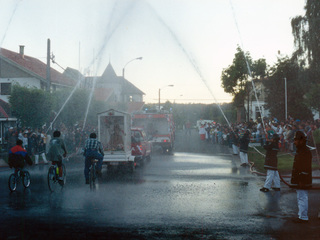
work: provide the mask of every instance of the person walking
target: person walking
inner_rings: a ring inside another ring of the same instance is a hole
[[[299,208],[298,214],[298,218],[293,220],[293,222],[298,223],[308,223],[308,189],[312,187],[312,155],[310,149],[306,145],[306,137],[304,133],[300,131],[296,131],[294,138],[294,143],[297,149],[296,154],[294,158],[292,173],[291,182],[291,187],[296,188],[297,196],[298,210]]]
[[[267,145],[264,145],[264,149],[266,149],[266,154],[265,159],[264,168],[267,169],[267,177],[265,181],[264,187],[259,190],[263,192],[268,192],[270,189],[273,182],[274,186],[273,189],[276,191],[280,191],[280,178],[277,167],[278,163],[277,154],[279,150],[279,138],[278,134],[274,134],[272,137],[272,141],[267,141]]]

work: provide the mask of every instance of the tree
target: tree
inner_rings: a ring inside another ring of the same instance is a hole
[[[43,126],[49,119],[49,114],[52,108],[51,98],[50,94],[42,90],[34,88],[30,88],[22,87],[19,85],[14,85],[11,94],[9,98],[9,102],[11,106],[12,112],[18,119],[22,126],[28,126],[36,128]]]
[[[320,83],[320,0],[307,0],[305,8],[306,11],[304,16],[298,16],[292,19],[291,23],[293,36],[296,49],[292,57],[297,60],[301,66],[307,67],[305,77],[305,82],[304,87],[311,90],[306,95],[306,102],[308,106],[314,109],[320,110],[319,101],[314,101],[315,99],[319,99]]]
[[[57,114],[61,109],[61,111],[58,117],[55,124],[63,123],[68,127],[72,126],[76,123],[83,123],[87,111],[87,107],[89,102],[89,98],[90,94],[88,90],[84,89],[77,89],[73,94],[66,104],[65,103],[71,93],[71,89],[65,89],[61,90],[58,90],[52,93],[53,105],[53,109]],[[106,110],[106,104],[101,102],[97,101],[93,98],[90,105],[86,121],[88,124],[97,125],[97,113],[101,112]],[[66,105],[63,107],[64,103]]]
[[[253,62],[251,58],[249,53],[244,53],[238,45],[237,50],[233,62],[228,68],[223,70],[221,78],[222,84],[222,88],[223,86],[225,92],[232,94],[234,96],[233,101],[234,105],[238,108],[239,113],[243,108],[245,99],[249,91],[250,84],[248,84],[250,80],[250,76],[249,69],[250,69],[252,78],[258,78],[266,76],[266,71],[267,67],[265,59],[260,59]]]
[[[304,100],[305,90],[304,92],[302,77],[302,70],[294,59],[290,59],[286,57],[287,58],[279,58],[277,63],[270,70],[270,74],[269,79],[264,81],[264,84],[266,88],[266,108],[270,110],[271,115],[275,116],[279,119],[284,120],[285,118],[285,83],[284,78],[288,79],[287,80],[287,92],[288,100],[287,98],[288,115],[289,115],[295,118],[304,119],[312,119],[312,113],[305,103]]]
[[[319,29],[320,23],[320,0],[307,0],[305,8],[306,11],[305,16],[298,16],[292,19],[291,23],[295,46],[296,48],[294,55],[295,59],[300,58],[300,62],[304,64],[309,64],[311,68],[315,69],[319,69],[320,65],[320,33]]]

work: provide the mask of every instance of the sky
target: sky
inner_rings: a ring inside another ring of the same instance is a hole
[[[51,40],[51,51],[59,65],[64,68],[70,67],[78,70],[86,76],[100,76],[110,62],[117,75],[121,76],[124,68],[125,78],[145,93],[144,99],[145,103],[158,103],[160,88],[161,102],[169,101],[177,103],[214,103],[231,102],[232,95],[225,93],[221,85],[221,72],[231,65],[238,45],[255,60],[265,58],[268,64],[272,65],[276,62],[279,50],[282,56],[290,56],[294,50],[293,37],[291,27],[291,19],[299,15],[304,15],[305,0],[89,0],[0,0],[0,47],[19,53],[19,45],[25,45],[25,54],[46,62],[47,38]],[[54,68],[61,72],[64,70],[54,63]],[[141,56],[143,60],[133,60]]]

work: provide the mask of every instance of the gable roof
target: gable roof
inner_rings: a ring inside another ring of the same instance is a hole
[[[35,58],[8,50],[3,48],[0,48],[0,58],[7,62],[12,64],[39,79],[43,81],[46,81],[46,69],[47,65],[41,61]],[[51,84],[70,86],[74,86],[75,85],[75,81],[69,77],[65,76],[56,70],[52,68],[50,68],[51,76]]]
[[[111,64],[112,63],[109,63],[101,77],[97,80],[98,82],[103,83],[117,83],[122,85],[122,93],[127,94],[139,94],[144,95],[146,94],[139,89],[133,84],[123,77],[121,76],[117,76]]]

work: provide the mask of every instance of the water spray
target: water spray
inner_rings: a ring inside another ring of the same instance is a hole
[[[181,43],[176,35],[172,30],[163,20],[155,10],[149,5],[149,7],[153,12],[155,16],[157,16],[158,19],[161,24],[166,27],[172,37],[177,45],[178,45],[189,61],[192,66],[203,82],[210,93],[212,97],[213,97],[223,116],[231,130],[233,131],[233,128],[232,128],[230,123],[224,113],[219,103],[215,97],[211,89],[206,80],[202,74],[199,67],[198,66],[194,60],[186,50]]]
[[[13,11],[10,18],[5,31],[4,34],[0,43],[0,47],[2,47],[4,41],[7,34],[7,32],[9,28],[9,27],[11,24],[13,18],[19,5],[19,3],[23,0],[21,0],[17,2]]]

